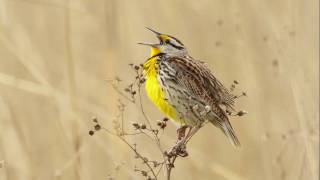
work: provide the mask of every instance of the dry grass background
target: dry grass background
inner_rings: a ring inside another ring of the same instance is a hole
[[[0,180],[11,180],[92,180],[104,179],[118,164],[125,163],[115,175],[117,179],[138,179],[142,178],[131,170],[136,162],[126,146],[114,138],[102,133],[92,137],[88,136],[92,116],[98,116],[107,127],[116,113],[117,94],[106,83],[106,79],[117,75],[127,83],[134,77],[127,64],[143,62],[149,55],[148,49],[136,45],[137,42],[146,41],[156,42],[156,38],[143,27],[147,26],[175,36],[182,40],[189,49],[192,56],[205,61],[210,64],[216,75],[228,86],[235,79],[240,82],[238,89],[245,89],[250,97],[240,99],[237,107],[248,110],[249,115],[231,120],[242,143],[242,149],[236,151],[218,129],[208,125],[189,144],[189,157],[178,161],[173,173],[173,179],[258,180],[318,180],[319,154],[319,110],[319,4],[317,0],[303,1],[299,0],[227,1],[216,0],[184,1],[152,1],[146,0],[136,1],[114,0],[0,0],[0,171]],[[144,104],[148,107],[146,112],[156,120],[163,117],[144,95]],[[128,121],[142,118],[138,108],[129,104],[126,116]],[[171,145],[175,136],[175,128],[171,124],[163,138],[167,146]],[[153,155],[154,149],[149,143],[142,144],[149,155]]]

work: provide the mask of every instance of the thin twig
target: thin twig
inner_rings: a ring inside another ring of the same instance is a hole
[[[178,156],[174,156],[170,162],[170,159],[168,159],[168,163],[169,162],[167,166],[168,167],[167,170],[167,180],[170,180],[171,178],[172,167],[173,168],[174,168],[174,164],[177,157]]]
[[[145,156],[143,156],[137,151],[135,147],[134,147],[125,139],[123,137],[113,133],[109,130],[106,128],[101,128],[110,134],[117,137],[128,146],[129,146],[130,149],[135,153],[137,157],[141,159],[150,171],[154,177],[155,179],[156,180],[157,180],[157,176],[153,169],[146,161],[144,157]]]
[[[116,80],[107,80],[107,84],[108,82],[116,92],[124,98],[129,101],[133,103],[135,103],[135,100],[126,96],[123,92],[119,90],[117,86],[116,86],[114,81]]]

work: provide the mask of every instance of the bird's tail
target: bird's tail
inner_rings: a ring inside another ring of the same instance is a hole
[[[228,138],[230,142],[231,142],[234,147],[239,148],[240,148],[241,145],[240,142],[237,137],[234,130],[231,125],[229,121],[230,120],[227,120],[223,121],[220,125],[222,126],[220,127],[223,132]]]
[[[238,148],[241,146],[239,141],[235,133],[235,132],[230,123],[227,114],[218,106],[212,106],[212,113],[210,113],[211,117],[209,120],[212,124],[221,129],[223,132],[228,138],[231,143],[234,147]]]

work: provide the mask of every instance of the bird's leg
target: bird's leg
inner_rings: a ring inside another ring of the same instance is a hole
[[[181,141],[185,136],[186,129],[189,127],[186,125],[184,125],[180,127],[177,129],[178,139],[178,141]]]
[[[192,125],[191,127],[190,125],[189,128],[187,135],[183,138],[186,140],[190,138],[188,137],[191,137],[193,133],[191,133],[193,129]]]
[[[202,124],[200,124],[198,125],[190,128],[190,129],[185,139],[186,142],[188,142],[193,136],[194,135],[196,134],[198,130],[202,127]]]
[[[188,156],[188,154],[186,150],[186,139],[184,136],[182,139],[177,141],[177,142],[171,149],[168,153],[167,152],[168,157],[179,156],[184,157]]]
[[[186,157],[188,154],[186,148],[186,143],[191,134],[192,130],[192,126],[184,125],[185,126],[181,126],[178,130],[177,128],[178,137],[178,141],[177,142],[172,148],[169,152],[169,156],[180,155],[178,156]],[[187,129],[189,128],[187,135],[186,134],[186,129]]]

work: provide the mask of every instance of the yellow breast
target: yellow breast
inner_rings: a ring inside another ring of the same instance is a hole
[[[157,69],[157,58],[150,58],[144,65],[144,70],[146,77],[146,86],[145,84],[146,91],[151,101],[165,114],[169,117],[174,120],[177,120],[177,117],[176,110],[170,105],[166,99],[166,94],[163,90],[160,83],[159,84]]]

